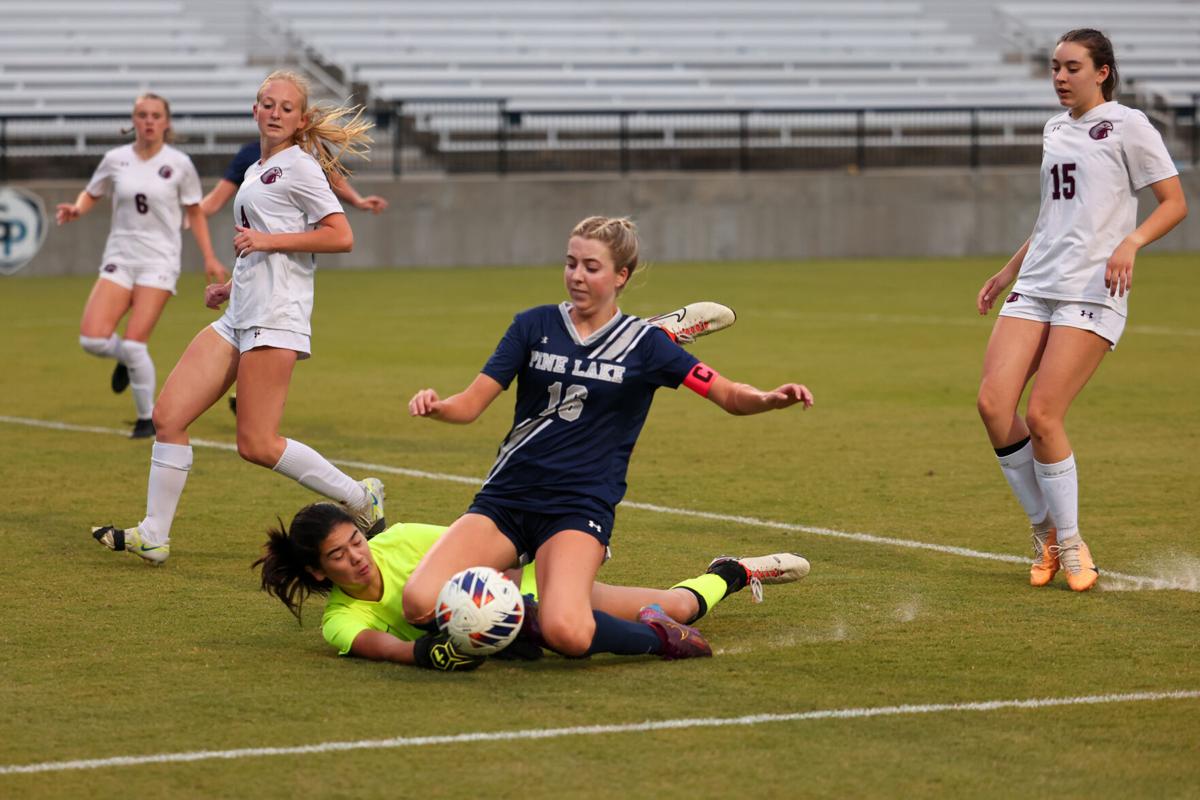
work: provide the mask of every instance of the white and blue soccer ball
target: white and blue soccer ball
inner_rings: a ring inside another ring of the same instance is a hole
[[[511,643],[520,629],[525,615],[525,605],[518,586],[498,571],[489,567],[471,567],[456,574],[442,587],[437,599],[435,617],[439,630],[447,634],[452,642],[464,652],[476,655],[487,655],[498,652]]]

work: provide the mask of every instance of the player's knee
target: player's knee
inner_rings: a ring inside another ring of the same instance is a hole
[[[549,613],[543,608],[538,616],[543,637],[550,648],[561,654],[569,656],[582,656],[586,654],[591,645],[595,632],[595,622],[590,612],[587,617]]]
[[[1026,425],[1034,439],[1039,440],[1051,435],[1061,426],[1061,421],[1045,407],[1031,400],[1025,417]]]
[[[437,597],[430,592],[419,582],[410,581],[404,587],[402,593],[402,607],[405,618],[410,624],[422,624],[428,622],[433,617],[433,610]]]
[[[83,350],[90,354],[102,357],[108,355],[110,337],[96,337],[80,335],[79,340],[80,345]]]
[[[982,420],[988,422],[1011,418],[1014,409],[1010,408],[993,393],[985,387],[980,388],[977,398],[977,410]]]
[[[280,454],[273,437],[266,437],[253,433],[246,433],[239,431],[237,437],[237,451],[240,457],[251,463],[270,468],[274,467],[279,461]]]
[[[186,432],[187,423],[183,420],[169,401],[164,403],[160,400],[153,408],[152,417],[157,435],[169,437],[164,441],[170,441],[171,434],[181,434]]]
[[[672,590],[659,604],[665,613],[675,620],[687,623],[693,619],[699,611],[699,606],[694,594],[685,590]]]

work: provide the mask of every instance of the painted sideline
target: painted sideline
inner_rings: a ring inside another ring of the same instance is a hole
[[[623,500],[620,506],[627,508],[710,521],[767,528],[879,545],[931,551],[968,558],[1020,564],[1029,564],[1030,557],[990,552],[934,543],[769,520],[750,516],[724,514]],[[1110,584],[1109,588],[1130,589],[1175,590],[1200,592],[1200,580],[1147,577],[1102,570],[1102,584]],[[416,478],[473,485],[479,485],[482,479],[478,478],[417,470],[382,464],[345,459],[329,458],[330,463],[371,473],[393,474]],[[73,432],[128,436],[126,430],[0,415],[0,423]],[[236,452],[236,444],[193,437],[191,446]]]
[[[323,753],[357,750],[392,749],[481,742],[554,739],[567,737],[737,726],[751,726],[772,723],[850,719],[956,712],[984,712],[1014,709],[1037,709],[1066,706],[1199,699],[1200,690],[1164,691],[1018,700],[999,700],[965,703],[928,704],[822,710],[776,714],[759,714],[728,718],[685,718],[635,723],[468,733],[449,735],[327,742],[295,746],[209,750],[0,766],[0,775],[86,770],[116,767]]]

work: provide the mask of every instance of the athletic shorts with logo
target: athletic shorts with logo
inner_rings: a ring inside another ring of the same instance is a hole
[[[136,286],[142,286],[169,291],[173,296],[177,293],[176,286],[180,273],[179,269],[170,269],[159,266],[130,265],[111,261],[103,264],[99,271],[99,277],[112,282],[130,291]]]
[[[511,541],[516,549],[520,563],[526,564],[533,560],[539,547],[559,532],[570,530],[578,530],[593,536],[605,549],[605,561],[612,557],[609,545],[615,516],[611,509],[602,509],[598,503],[594,508],[566,513],[542,513],[515,507],[499,499],[479,494],[475,497],[467,512],[485,516],[492,520],[503,535]]]
[[[235,329],[228,321],[228,315],[224,315],[211,324],[212,329],[222,338],[236,348],[239,353],[244,353],[259,347],[271,347],[296,351],[300,361],[311,356],[311,344],[309,335],[280,329],[257,327]]]
[[[1000,316],[1005,316],[1047,323],[1053,326],[1073,327],[1092,332],[1109,342],[1110,350],[1114,350],[1124,330],[1126,318],[1115,310],[1097,303],[1039,298],[1013,292],[1009,296],[999,312]]]

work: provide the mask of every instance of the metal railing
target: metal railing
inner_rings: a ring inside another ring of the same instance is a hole
[[[738,108],[620,109],[610,110],[515,107],[504,100],[448,101],[423,99],[395,103],[390,120],[393,174],[490,172],[498,174],[558,171],[736,170],[900,167],[905,166],[971,166],[1039,163],[1043,127],[1055,109],[1046,107],[942,109],[928,108]]]
[[[0,182],[15,179],[88,177],[106,150],[132,141],[132,134],[123,133],[130,125],[129,115],[57,114],[53,115],[18,115],[0,116]],[[177,137],[176,146],[190,155],[202,174],[221,174],[233,154],[244,144],[257,138],[257,128],[249,115],[205,114],[175,114],[172,119],[172,127]]]
[[[604,171],[622,173],[669,170],[723,170],[870,169],[878,167],[1036,165],[1040,160],[1043,126],[1056,109],[1043,107],[931,108],[889,108],[581,109],[515,107],[504,100],[451,101],[423,100],[398,102],[376,114],[375,142],[369,161],[349,164],[358,174],[412,175],[495,174]],[[52,177],[87,178],[105,151],[132,139],[120,131],[129,124],[126,115],[60,115],[52,116],[0,116],[0,181]],[[203,176],[221,175],[238,148],[258,135],[249,116],[177,115],[172,122],[182,140],[176,145],[191,156]],[[1200,164],[1200,97],[1195,96],[1189,130],[1177,128],[1193,164]]]

